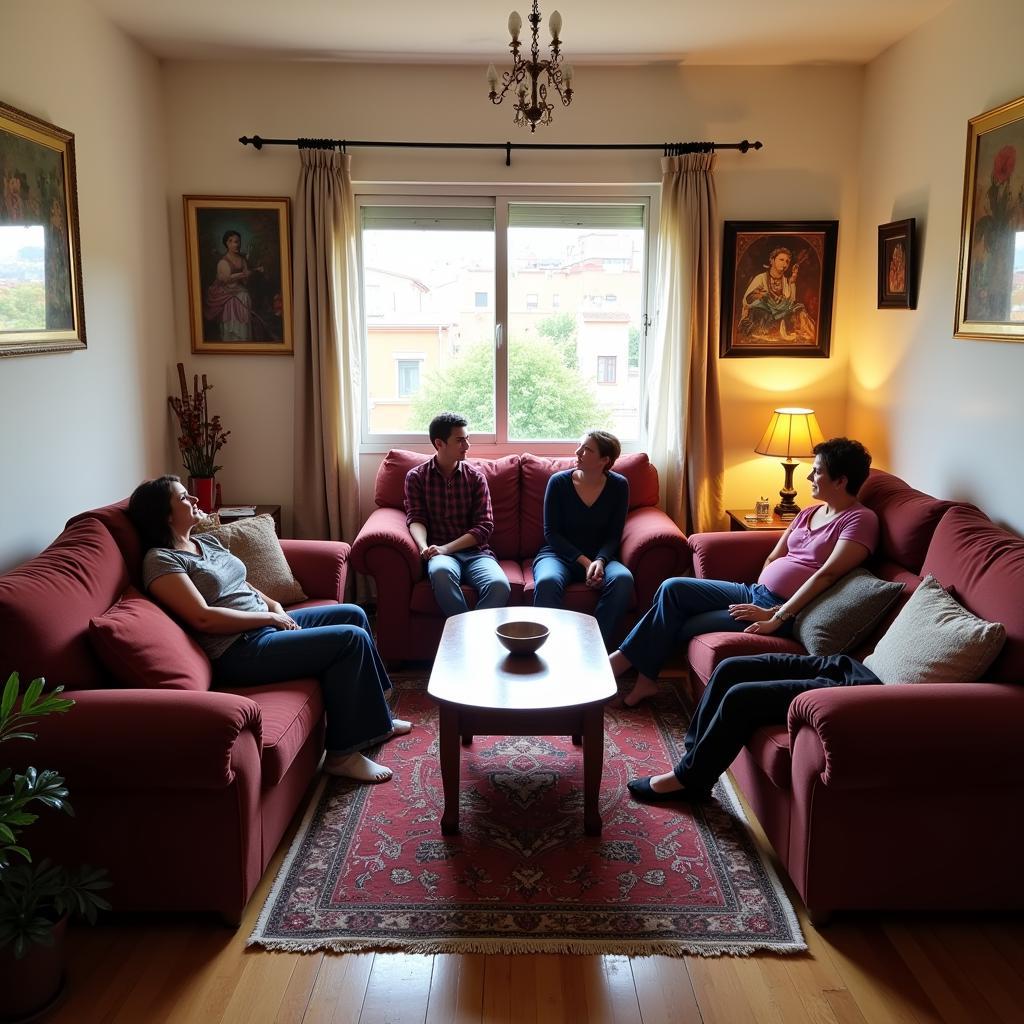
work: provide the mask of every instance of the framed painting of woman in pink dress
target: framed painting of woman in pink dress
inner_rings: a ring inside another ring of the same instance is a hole
[[[184,196],[185,229],[192,349],[194,353],[289,354],[293,353],[289,202],[286,197],[234,197]]]

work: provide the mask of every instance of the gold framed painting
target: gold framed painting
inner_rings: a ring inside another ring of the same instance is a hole
[[[0,102],[0,355],[24,355],[86,348],[74,137],[73,133]]]
[[[187,195],[183,197],[192,353],[291,355],[293,351],[289,201],[288,197],[227,197]]]
[[[954,336],[960,338],[1023,342],[1024,338],[1024,97],[969,119],[968,126],[960,258]]]

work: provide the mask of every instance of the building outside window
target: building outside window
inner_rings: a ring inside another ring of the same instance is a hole
[[[488,293],[485,291],[478,291],[474,293],[474,306],[477,308],[487,308],[488,302]]]
[[[397,363],[398,379],[398,397],[409,397],[415,395],[420,389],[420,374],[422,359],[399,359]]]
[[[616,384],[616,366],[617,360],[615,356],[598,356],[597,363],[597,382],[600,384]]]

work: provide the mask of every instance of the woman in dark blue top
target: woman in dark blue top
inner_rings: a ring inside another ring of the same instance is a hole
[[[616,560],[628,508],[629,490],[627,479],[610,470],[621,452],[619,441],[606,431],[593,431],[585,435],[576,451],[576,468],[554,474],[547,484],[544,503],[544,546],[538,553],[533,564],[535,587],[534,605],[538,607],[562,608],[565,587],[571,582],[582,582],[601,593],[594,614],[607,649],[613,646],[617,626],[630,602],[633,590],[633,579],[629,570]]]

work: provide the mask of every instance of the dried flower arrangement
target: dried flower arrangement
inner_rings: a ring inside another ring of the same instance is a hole
[[[193,392],[190,396],[183,363],[177,363],[181,397],[169,396],[168,401],[178,420],[181,432],[178,443],[183,462],[190,476],[194,478],[213,477],[220,466],[215,464],[216,454],[225,443],[231,432],[223,430],[219,415],[209,417],[206,393],[212,389],[204,373],[201,379],[197,373],[193,379]]]

